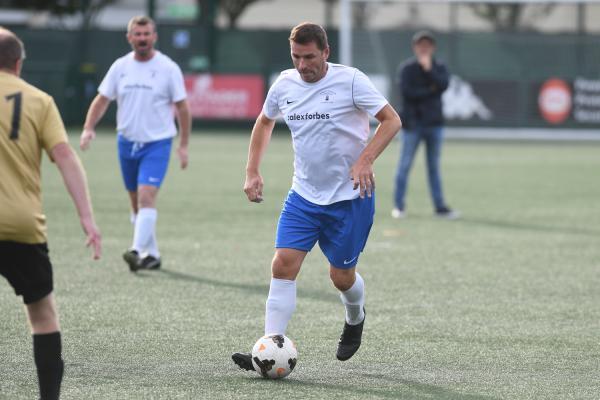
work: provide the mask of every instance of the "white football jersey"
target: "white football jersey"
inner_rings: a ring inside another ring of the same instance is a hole
[[[175,136],[177,131],[174,119],[173,103],[186,99],[186,93],[182,72],[178,65],[165,55],[157,51],[150,60],[142,62],[135,60],[133,51],[115,61],[110,68],[99,87],[98,92],[111,100],[117,100],[117,129],[127,140],[144,143],[169,138]]]
[[[359,190],[354,190],[349,171],[367,145],[370,131],[368,115],[375,116],[388,102],[375,88],[366,75],[357,69],[337,64],[328,63],[328,70],[325,76],[316,83],[304,82],[297,70],[291,69],[283,71],[268,92],[263,108],[263,114],[270,120],[282,115],[292,134],[295,157],[292,189],[305,199],[315,204],[326,205],[345,200],[350,200],[359,196]]]

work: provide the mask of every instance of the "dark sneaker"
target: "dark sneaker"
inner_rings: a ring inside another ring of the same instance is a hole
[[[456,211],[451,209],[447,207],[443,207],[436,210],[435,214],[437,217],[446,219],[453,220],[459,219],[461,215],[459,211]]]
[[[232,355],[232,359],[236,365],[237,365],[242,369],[250,371],[254,371],[255,370],[252,362],[252,357],[251,353],[235,353]]]
[[[127,251],[123,254],[123,258],[128,265],[131,272],[137,272],[141,267],[141,261],[139,255],[139,254],[136,250],[131,249]]]
[[[156,270],[160,269],[161,265],[161,259],[150,255],[149,255],[145,257],[140,261],[140,269]]]
[[[364,318],[363,321],[356,325],[350,325],[346,322],[345,322],[343,331],[338,344],[337,353],[336,355],[339,361],[345,361],[351,358],[358,350],[361,344],[361,341],[364,323]],[[365,315],[366,320],[366,310],[363,308]]]

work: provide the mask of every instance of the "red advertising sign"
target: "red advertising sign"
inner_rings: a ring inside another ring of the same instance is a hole
[[[538,99],[538,103],[540,111],[545,120],[553,124],[559,124],[563,122],[569,117],[572,106],[572,96],[570,87],[564,80],[554,78],[546,81],[541,88]]]
[[[215,74],[195,74],[185,76],[185,84],[191,113],[194,118],[207,119],[254,119],[259,115],[265,97],[264,88],[264,81],[262,75],[237,75]]]

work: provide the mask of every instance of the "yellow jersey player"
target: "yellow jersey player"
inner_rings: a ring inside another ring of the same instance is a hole
[[[42,212],[40,168],[43,149],[56,164],[78,212],[81,224],[87,237],[87,245],[92,247],[94,259],[99,259],[101,251],[101,237],[95,223],[84,171],[77,156],[70,147],[62,120],[52,97],[30,85],[19,77],[25,55],[23,43],[15,34],[0,26],[0,260],[0,274],[8,280],[17,294],[23,297],[33,337],[34,358],[37,371],[41,399],[58,399],[63,372],[60,329],[53,294],[52,266],[49,259],[46,236],[45,217]]]

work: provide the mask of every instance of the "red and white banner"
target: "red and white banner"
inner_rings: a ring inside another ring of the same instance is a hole
[[[541,87],[538,98],[538,105],[541,114],[546,121],[552,124],[560,124],[566,121],[569,117],[572,107],[572,95],[570,87],[568,83],[561,79],[554,78],[546,81]]]
[[[217,74],[191,74],[185,76],[185,85],[188,95],[188,100],[192,117],[200,119],[221,119],[234,120],[255,119],[261,111],[265,96],[264,89],[264,78],[260,75],[239,75]]]

